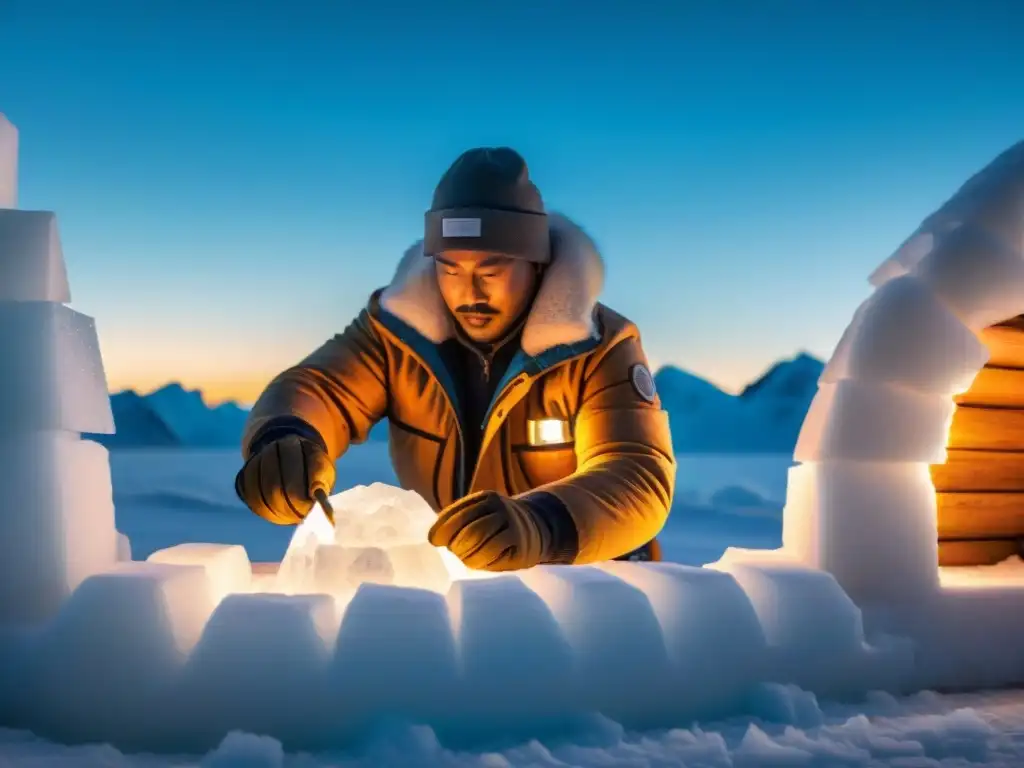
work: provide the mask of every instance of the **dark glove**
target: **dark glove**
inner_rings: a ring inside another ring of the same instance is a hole
[[[550,494],[538,493],[516,498],[508,498],[491,491],[482,491],[463,498],[443,510],[427,536],[432,545],[447,548],[469,568],[491,571],[508,571],[524,569],[546,563],[570,563],[576,557],[578,535],[570,516],[559,500]]]
[[[302,521],[314,506],[313,493],[320,488],[329,494],[333,487],[336,478],[334,465],[323,446],[316,441],[296,434],[288,434],[259,445],[236,476],[235,483],[236,493],[255,514],[277,525],[293,525]]]

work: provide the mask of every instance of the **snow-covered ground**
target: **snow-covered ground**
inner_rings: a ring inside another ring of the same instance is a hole
[[[235,496],[232,483],[240,464],[237,450],[204,450],[152,449],[112,451],[111,460],[118,528],[131,539],[133,559],[144,559],[157,549],[192,541],[244,544],[252,561],[280,561],[293,530],[270,525],[252,515]],[[669,560],[698,565],[718,560],[726,547],[775,548],[781,543],[781,510],[786,488],[786,471],[791,462],[789,455],[691,456],[680,456],[675,508],[661,539]],[[350,452],[338,465],[338,489],[377,482],[396,484],[384,443],[368,443]]]
[[[164,766],[211,768],[429,768],[436,766],[495,768],[559,768],[565,766],[588,768],[852,768],[856,767],[931,768],[974,766],[1017,768],[1024,764],[1024,696],[1010,692],[949,696],[925,693],[898,700],[882,693],[856,705],[819,705],[811,696],[780,688],[776,696],[763,702],[763,715],[699,724],[659,732],[628,733],[612,722],[597,716],[573,738],[544,744],[534,741],[487,751],[463,752],[445,749],[429,728],[394,724],[369,735],[361,747],[344,753],[286,754],[276,740],[252,734],[232,733],[216,749],[203,756],[126,755],[108,745],[64,746],[45,742],[23,732],[0,731],[0,765],[34,768],[142,768]]]
[[[596,715],[542,742],[498,743],[466,752],[444,748],[431,728],[402,723],[384,724],[343,753],[287,754],[276,740],[253,734],[233,733],[208,755],[126,755],[107,745],[59,746],[18,731],[0,731],[0,765],[81,766],[320,766],[901,766],[1024,765],[1024,696],[1009,692],[956,696],[922,694],[904,699],[876,693],[857,703],[823,703],[797,688],[766,685],[745,705],[746,716],[698,723],[681,722],[672,730],[633,732]],[[155,550],[191,540],[244,544],[253,560],[280,560],[292,532],[258,521],[235,499],[231,482],[239,460],[234,451],[147,451],[112,453],[118,525],[132,540],[134,558],[142,559]],[[693,456],[680,458],[678,503],[663,536],[669,559],[692,564],[716,561],[726,547],[776,548],[781,540],[781,513],[789,456]],[[339,486],[393,481],[384,445],[376,444],[355,449],[339,466]],[[287,707],[287,702],[267,700],[266,707]]]

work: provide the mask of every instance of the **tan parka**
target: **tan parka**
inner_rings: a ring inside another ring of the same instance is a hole
[[[391,285],[371,298],[369,305],[345,331],[272,380],[253,407],[243,438],[243,453],[264,424],[281,416],[298,417],[318,431],[335,461],[352,445],[365,441],[373,425],[386,416],[390,427],[390,454],[400,485],[420,493],[437,512],[468,493],[487,489],[511,496],[544,489],[563,502],[578,529],[578,563],[611,560],[652,541],[666,521],[674,489],[675,463],[667,419],[653,386],[636,326],[596,301],[603,278],[603,265],[591,240],[567,219],[552,215],[553,258],[524,327],[521,346],[497,390],[486,418],[477,466],[463,466],[462,429],[457,390],[436,346],[452,335],[451,319],[442,302],[431,262],[417,246],[407,252]]]

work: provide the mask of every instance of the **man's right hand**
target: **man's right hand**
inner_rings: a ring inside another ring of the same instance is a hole
[[[336,478],[334,464],[322,446],[299,435],[287,435],[261,446],[247,461],[235,478],[236,493],[256,515],[278,525],[294,525],[302,521],[314,506],[313,493],[320,488],[330,495]]]

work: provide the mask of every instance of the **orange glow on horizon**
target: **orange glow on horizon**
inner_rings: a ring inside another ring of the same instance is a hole
[[[133,375],[125,371],[108,371],[108,388],[112,393],[131,388],[141,394],[146,394],[173,382],[179,383],[187,389],[202,391],[206,404],[213,406],[226,401],[234,401],[247,406],[252,404],[270,381],[280,370],[284,370],[288,364],[282,363],[279,369],[236,375],[225,374],[215,375],[182,372],[177,374],[167,370],[150,370],[147,374]],[[762,374],[764,370],[756,364],[740,365],[735,363],[730,366],[716,366],[716,375],[711,376],[695,373],[713,384],[732,394],[738,393],[746,385]],[[659,366],[652,359],[651,366],[654,372]]]
[[[195,338],[173,335],[149,337],[143,342],[137,335],[109,333],[104,340],[104,360],[109,392],[131,389],[141,394],[147,394],[172,382],[178,383],[187,389],[201,391],[207,404],[212,406],[230,400],[250,406],[274,376],[301,360],[316,345],[315,341],[270,344],[261,339],[259,345],[208,341],[197,343]],[[655,372],[665,364],[678,366],[731,394],[735,394],[764,373],[775,361],[746,355],[731,357],[700,351],[668,361],[658,354],[649,355],[650,368]]]

